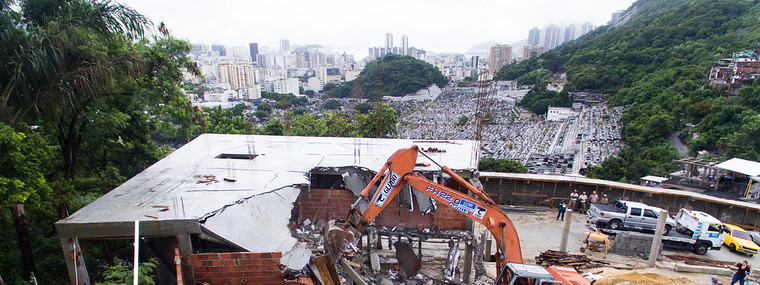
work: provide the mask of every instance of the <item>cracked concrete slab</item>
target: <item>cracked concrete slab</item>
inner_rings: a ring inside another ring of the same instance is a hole
[[[297,242],[290,234],[287,226],[293,205],[301,188],[310,185],[309,174],[313,169],[357,169],[356,177],[349,176],[352,191],[361,191],[373,176],[396,150],[417,144],[421,149],[446,147],[447,152],[427,154],[435,161],[446,165],[455,170],[474,170],[476,166],[472,161],[472,141],[448,141],[347,138],[270,136],[246,135],[203,134],[95,201],[55,224],[61,238],[122,238],[132,236],[134,221],[140,221],[145,234],[164,237],[175,235],[200,234],[202,228],[225,240],[251,251],[281,251],[285,253],[292,251]],[[418,166],[415,171],[437,171],[437,166]],[[367,206],[365,202],[359,205],[360,210]]]
[[[287,226],[289,222],[293,205],[301,190],[296,187],[286,187],[274,191],[239,200],[211,216],[206,218],[203,224],[206,229],[252,252],[264,252],[279,251],[284,253],[290,251],[296,244],[296,239],[292,237]]]

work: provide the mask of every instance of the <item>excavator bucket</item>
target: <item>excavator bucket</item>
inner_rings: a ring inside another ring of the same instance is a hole
[[[325,225],[323,229],[324,246],[326,253],[332,256],[334,260],[338,260],[349,246],[349,244],[353,243],[360,234],[350,223],[333,220],[329,220]]]

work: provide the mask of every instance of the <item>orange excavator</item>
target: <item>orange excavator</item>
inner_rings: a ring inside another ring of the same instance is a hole
[[[511,220],[483,190],[475,187],[447,167],[437,163],[415,145],[408,148],[399,149],[391,156],[366,187],[349,211],[346,221],[334,223],[334,226],[325,232],[326,248],[344,248],[344,243],[350,242],[369,225],[406,184],[433,198],[437,201],[458,211],[469,218],[482,224],[489,230],[495,239],[497,245],[496,264],[500,271],[496,284],[532,284],[536,285],[553,284],[561,284],[562,276],[554,276],[538,265],[524,264],[517,232]],[[414,170],[419,153],[441,168],[442,172],[450,176],[475,196],[475,198],[430,180]],[[369,201],[369,205],[362,214],[357,208],[358,203],[363,199],[368,197],[372,188],[382,179],[379,186]]]

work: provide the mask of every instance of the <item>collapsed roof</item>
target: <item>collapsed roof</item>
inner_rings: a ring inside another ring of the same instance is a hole
[[[474,170],[477,162],[478,144],[473,141],[447,141],[275,136],[203,134],[95,201],[65,219],[58,221],[56,225],[60,239],[77,237],[81,239],[122,238],[134,236],[134,221],[140,221],[141,236],[169,236],[194,234],[248,251],[261,252],[282,251],[284,264],[288,265],[288,252],[295,248],[300,248],[287,227],[294,203],[302,188],[310,186],[309,174],[312,169],[331,167],[358,167],[377,171],[394,151],[417,144],[423,150],[437,150],[427,154],[436,162],[457,170]],[[433,166],[418,166],[417,170],[438,170]]]

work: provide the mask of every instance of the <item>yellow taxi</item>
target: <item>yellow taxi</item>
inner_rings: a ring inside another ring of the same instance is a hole
[[[760,251],[760,247],[752,241],[751,237],[748,232],[738,226],[731,224],[724,224],[726,231],[726,238],[724,244],[728,246],[731,251],[735,251],[742,252],[748,254],[752,256],[756,254]]]

